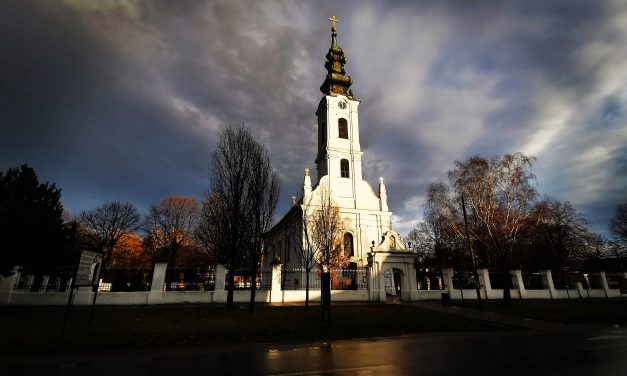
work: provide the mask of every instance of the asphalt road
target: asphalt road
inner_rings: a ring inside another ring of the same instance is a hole
[[[252,344],[186,348],[116,351],[88,353],[33,354],[1,360],[0,374],[91,375],[223,375],[471,375],[479,374],[490,375],[627,375],[627,333],[620,328],[602,327],[569,327],[569,330],[552,331],[522,330],[482,333],[444,333],[415,335],[403,337],[337,341],[292,345]]]

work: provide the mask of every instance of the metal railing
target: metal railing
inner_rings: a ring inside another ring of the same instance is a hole
[[[117,267],[106,267],[100,272],[98,291],[101,292],[121,292],[144,291],[149,291],[151,288],[152,277],[154,269],[154,266],[146,267]]]
[[[72,280],[76,272],[76,266],[58,266],[56,267],[52,267],[49,271],[36,273],[30,273],[22,269],[17,271],[19,275],[13,288],[13,291],[18,292],[69,292]]]
[[[331,271],[331,290],[368,290],[368,273],[367,269],[335,269]],[[282,270],[281,286],[282,290],[306,290],[306,278],[307,272],[303,269]],[[321,276],[319,270],[312,270],[309,274],[309,290],[319,290],[321,285]]]
[[[453,289],[475,289],[476,285],[474,275],[475,274],[471,271],[464,270],[466,271],[458,271],[454,273],[452,280],[453,285]]]
[[[534,273],[522,272],[521,275],[523,282],[524,288],[527,290],[541,290],[545,289],[543,278],[542,274],[538,272]]]
[[[588,282],[582,273],[571,273],[573,272],[562,273],[553,272],[552,277],[555,290],[575,289],[577,282],[581,282],[583,289],[589,289]]]
[[[417,290],[440,290],[444,289],[444,283],[443,276],[441,272],[426,271],[420,270],[416,270],[416,274]]]
[[[250,290],[252,286],[252,278],[250,270],[245,269],[235,270],[234,281],[234,290]],[[256,290],[270,290],[272,287],[272,270],[262,270],[257,272],[256,277]],[[228,289],[229,279],[229,272],[227,269],[225,277],[225,289]]]
[[[163,286],[161,291],[213,291],[215,287],[215,280],[216,272],[214,267],[209,267],[205,266],[201,267],[183,266],[168,266]]]

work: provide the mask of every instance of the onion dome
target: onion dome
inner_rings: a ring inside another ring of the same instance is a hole
[[[337,32],[335,24],[338,22],[337,18],[334,16],[329,19],[333,24],[331,29],[332,31],[332,40],[331,47],[326,56],[325,67],[328,73],[327,74],[324,82],[320,88],[321,92],[326,95],[344,95],[354,100],[352,90],[348,88],[352,85],[352,80],[350,76],[346,75],[344,65],[346,62],[344,52],[337,42]]]

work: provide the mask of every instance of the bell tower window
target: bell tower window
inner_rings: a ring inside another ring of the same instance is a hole
[[[342,118],[340,118],[338,122],[338,130],[339,138],[348,139],[348,124],[346,119]]]
[[[341,177],[344,178],[348,178],[350,177],[349,168],[349,161],[346,159],[342,159],[340,162]]]

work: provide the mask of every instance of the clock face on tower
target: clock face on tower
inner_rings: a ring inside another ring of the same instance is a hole
[[[346,102],[342,101],[341,100],[338,104],[339,108],[342,109],[346,109],[347,105]]]

